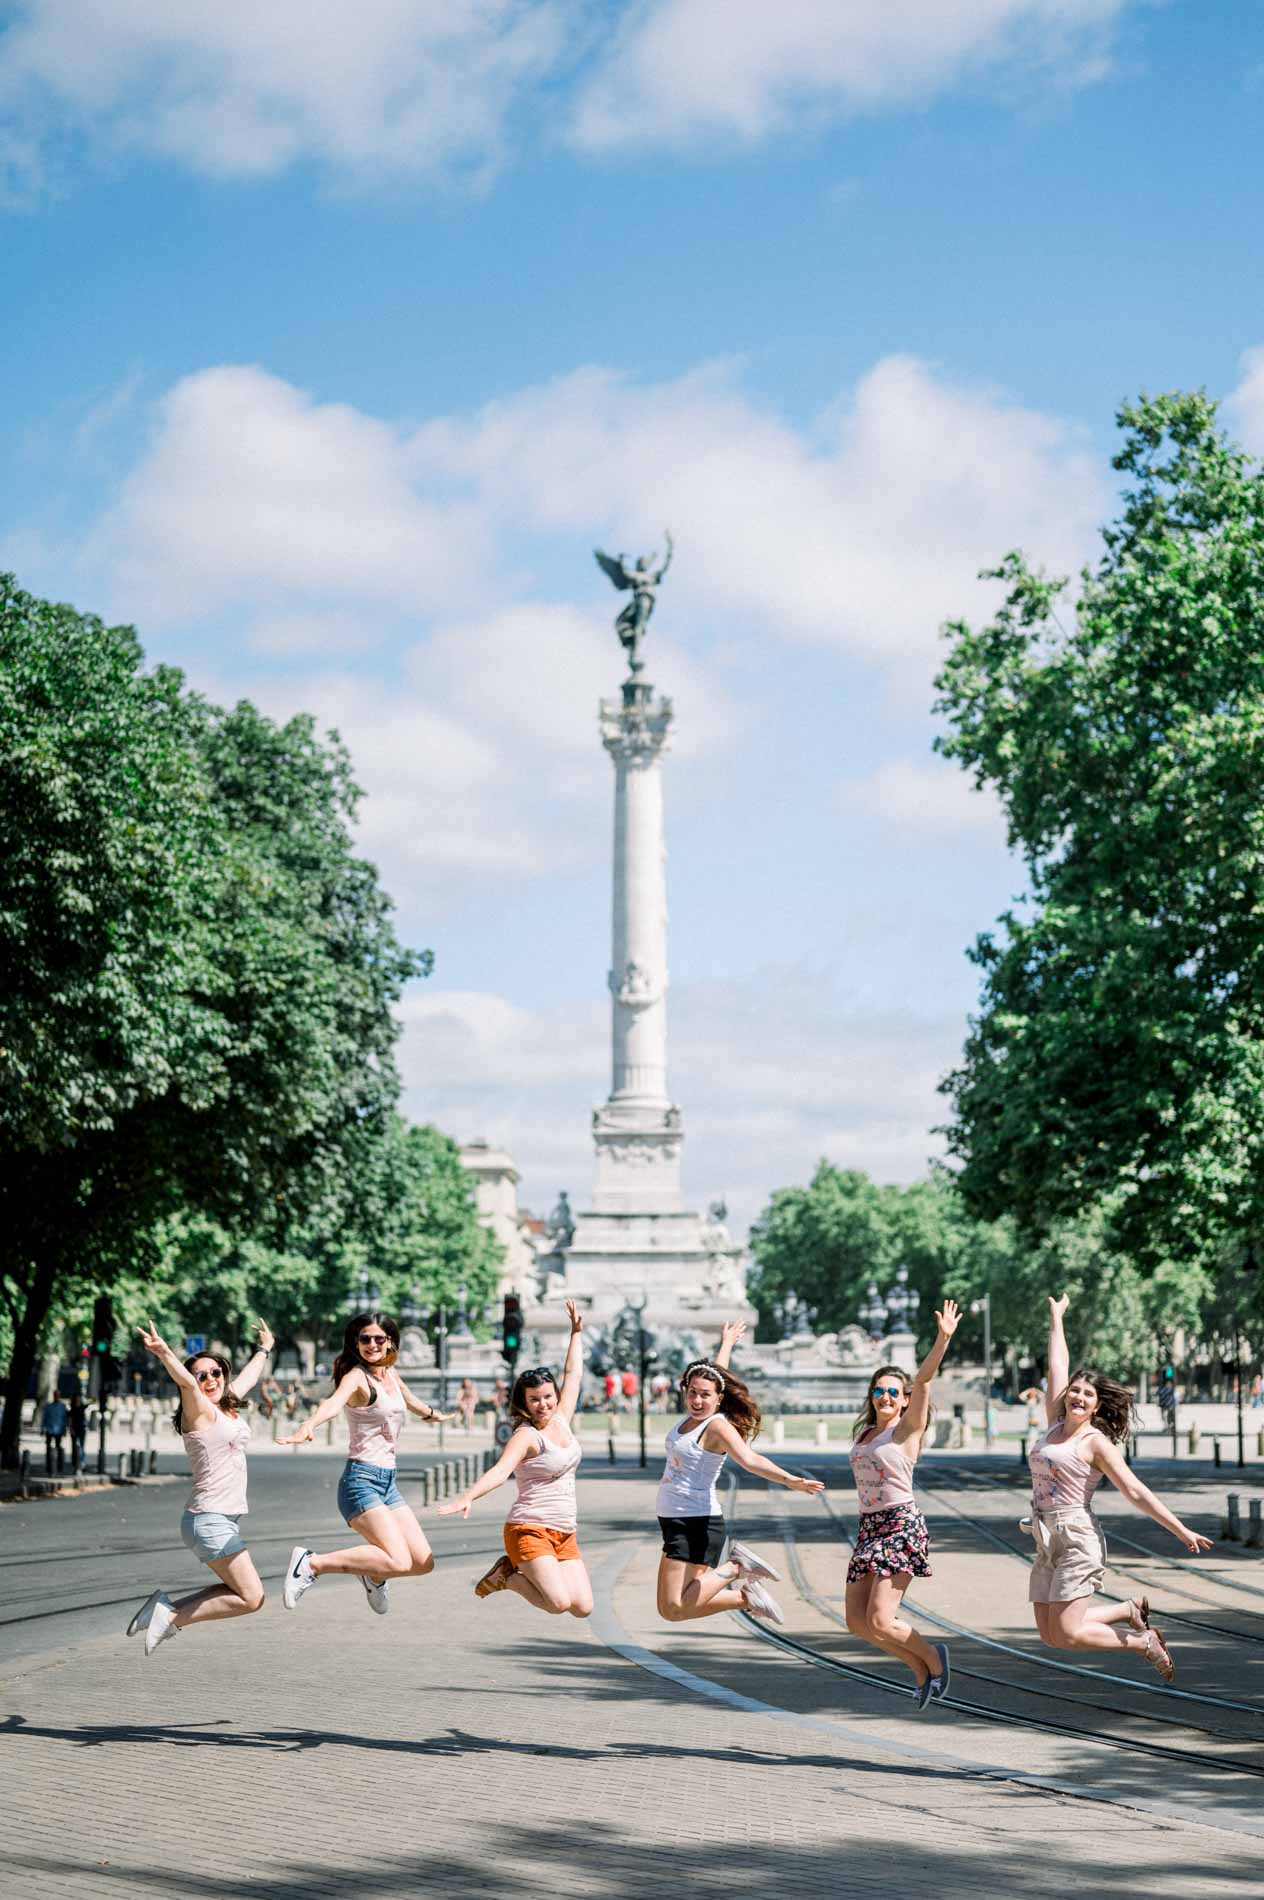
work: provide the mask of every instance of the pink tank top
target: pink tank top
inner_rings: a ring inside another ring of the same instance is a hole
[[[206,1430],[182,1433],[182,1442],[190,1461],[193,1483],[186,1509],[194,1513],[213,1512],[237,1517],[247,1512],[247,1484],[246,1445],[252,1435],[249,1425],[239,1416],[220,1410]]]
[[[1091,1463],[1087,1454],[1097,1434],[1092,1431],[1078,1433],[1063,1441],[1053,1441],[1052,1432],[1061,1429],[1061,1421],[1051,1429],[1028,1456],[1033,1488],[1033,1507],[1039,1511],[1088,1509],[1102,1475]]]
[[[853,1444],[849,1456],[857,1488],[861,1513],[871,1513],[914,1502],[912,1480],[914,1464],[903,1446],[894,1442],[895,1422],[869,1440]]]
[[[375,1397],[368,1405],[346,1407],[349,1432],[348,1460],[393,1470],[396,1466],[396,1447],[404,1425],[407,1408],[402,1395],[396,1391],[388,1392],[381,1381],[370,1379],[370,1385]]]
[[[540,1449],[535,1455],[524,1460],[515,1470],[518,1494],[507,1516],[507,1523],[538,1526],[561,1531],[575,1531],[577,1524],[575,1473],[582,1456],[582,1447],[572,1435],[566,1446],[558,1446],[537,1431]]]

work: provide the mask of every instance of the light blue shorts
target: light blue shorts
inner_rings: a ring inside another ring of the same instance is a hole
[[[181,1536],[187,1547],[204,1563],[231,1557],[246,1550],[247,1546],[240,1532],[240,1516],[211,1512],[193,1512],[186,1510],[181,1519]]]
[[[398,1487],[395,1470],[353,1460],[346,1464],[340,1478],[337,1494],[338,1508],[347,1523],[371,1508],[383,1506],[392,1510],[404,1508],[407,1503]]]

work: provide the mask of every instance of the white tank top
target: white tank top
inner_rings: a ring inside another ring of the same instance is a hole
[[[219,1410],[212,1424],[202,1431],[182,1433],[182,1442],[190,1461],[193,1483],[186,1509],[195,1513],[214,1512],[237,1517],[247,1512],[247,1471],[245,1447],[252,1435],[249,1425],[239,1416]]]
[[[576,1471],[582,1457],[582,1447],[572,1434],[567,1445],[558,1446],[538,1431],[539,1451],[516,1467],[517,1497],[507,1515],[507,1523],[538,1526],[561,1531],[572,1531],[577,1528]]]
[[[407,1409],[402,1394],[387,1391],[383,1383],[369,1379],[374,1397],[368,1405],[346,1407],[349,1435],[348,1459],[387,1469],[396,1468],[396,1446],[403,1429]]]
[[[656,1514],[661,1517],[699,1517],[721,1515],[716,1488],[719,1473],[727,1455],[705,1452],[701,1444],[711,1421],[707,1420],[694,1428],[688,1419],[679,1422],[668,1434],[665,1442],[666,1462],[657,1497]]]

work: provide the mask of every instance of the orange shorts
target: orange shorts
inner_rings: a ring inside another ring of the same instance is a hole
[[[511,1563],[516,1567],[541,1556],[553,1556],[559,1561],[582,1561],[575,1531],[526,1524],[506,1523],[504,1527],[504,1543]]]

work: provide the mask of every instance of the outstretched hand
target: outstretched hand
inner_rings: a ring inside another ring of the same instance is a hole
[[[818,1495],[826,1488],[823,1481],[817,1479],[794,1476],[791,1480],[787,1488],[810,1495]]]
[[[437,1507],[437,1516],[444,1516],[454,1515],[459,1513],[463,1518],[468,1519],[472,1502],[468,1495],[464,1494],[456,1498],[446,1501]]]
[[[583,1332],[584,1322],[582,1313],[574,1300],[569,1299],[565,1302],[572,1335]]]
[[[936,1311],[937,1325],[940,1335],[947,1339],[951,1338],[958,1326],[961,1315],[960,1309],[952,1299],[945,1298],[942,1308]]]
[[[255,1321],[255,1329],[257,1341],[257,1349],[269,1354],[275,1349],[275,1336],[264,1319],[260,1318]]]
[[[746,1321],[741,1320],[727,1321],[722,1325],[721,1336],[721,1346],[732,1349],[742,1338],[748,1330]]]
[[[309,1419],[296,1428],[294,1432],[277,1440],[279,1445],[291,1445],[312,1441],[314,1437],[314,1429]]]
[[[1177,1532],[1178,1539],[1190,1554],[1198,1555],[1204,1551],[1214,1548],[1212,1540],[1198,1533],[1192,1531],[1182,1524]]]
[[[1061,1297],[1049,1296],[1049,1308],[1051,1322],[1061,1322],[1069,1304],[1069,1297],[1064,1293]]]
[[[170,1349],[165,1341],[159,1334],[150,1319],[145,1325],[138,1328],[138,1334],[146,1350],[158,1356],[170,1353]]]

